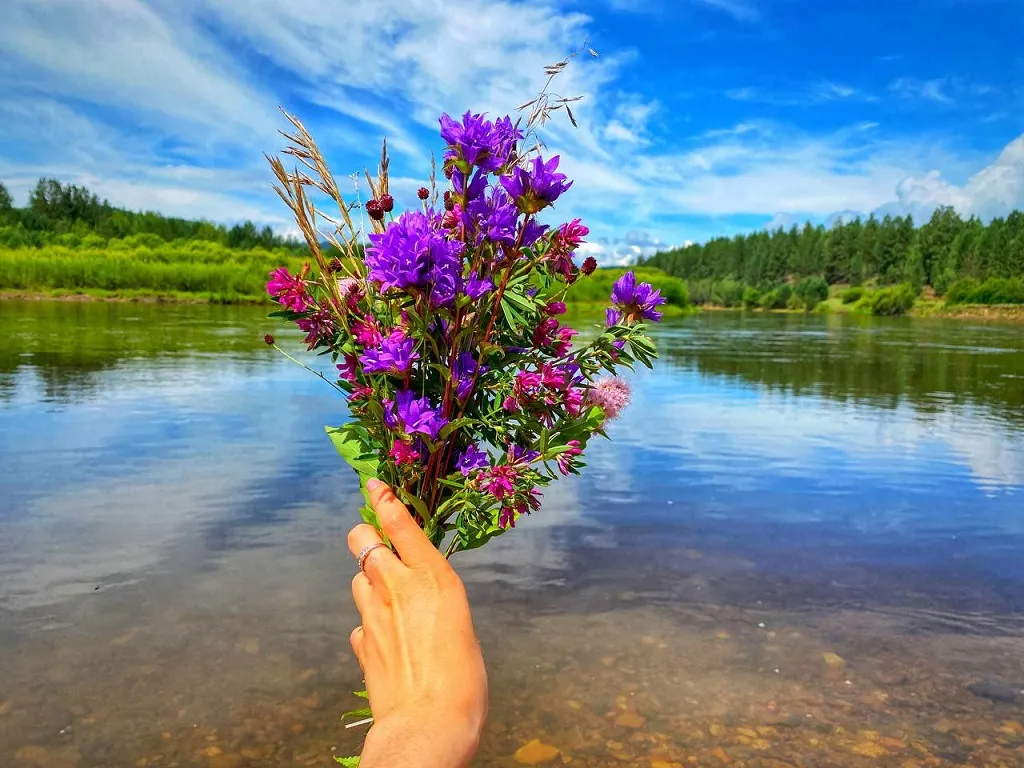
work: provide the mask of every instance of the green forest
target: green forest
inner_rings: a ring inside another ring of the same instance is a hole
[[[951,208],[939,208],[925,225],[916,228],[910,217],[860,218],[828,228],[812,225],[726,237],[657,254],[641,262],[645,279],[658,285],[676,309],[695,304],[752,309],[786,309],[859,312],[882,315],[901,315],[928,302],[945,306],[1024,304],[1024,212],[984,223],[977,218],[963,219]],[[0,182],[0,290],[8,293],[83,294],[129,298],[154,297],[222,302],[263,301],[267,272],[283,264],[296,270],[309,255],[304,243],[278,236],[272,229],[246,222],[230,226],[117,208],[80,186],[42,178],[32,190],[25,207],[16,207],[6,187]],[[581,308],[603,302],[618,271],[601,269],[593,278],[575,285],[568,298]]]
[[[264,301],[267,272],[284,264],[296,269],[308,254],[305,244],[281,237],[269,227],[259,228],[250,221],[227,227],[206,221],[194,221],[153,212],[135,212],[110,205],[83,187],[42,178],[30,192],[26,207],[15,207],[7,188],[0,183],[0,291],[61,294],[78,293],[124,297],[156,297],[224,302]]]
[[[842,304],[865,307],[877,314],[902,314],[924,291],[945,298],[947,304],[1024,304],[1024,213],[1018,211],[985,224],[977,218],[963,219],[952,207],[938,208],[927,223],[917,228],[910,216],[869,217],[836,224],[831,228],[810,225],[720,238],[656,254],[643,262],[687,281],[694,303],[768,308],[812,308],[832,295]]]

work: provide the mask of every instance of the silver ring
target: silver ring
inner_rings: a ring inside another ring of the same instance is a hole
[[[387,547],[382,542],[378,542],[371,545],[364,547],[360,552],[357,558],[357,562],[359,570],[365,573],[365,569],[364,567],[366,560],[372,551],[381,547]]]

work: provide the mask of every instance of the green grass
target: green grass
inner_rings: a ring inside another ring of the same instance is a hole
[[[685,314],[690,308],[690,297],[684,280],[670,276],[658,269],[647,267],[635,268],[611,268],[599,269],[589,276],[582,277],[567,290],[566,303],[575,309],[591,306],[602,310],[609,305],[609,299],[614,283],[627,271],[635,272],[638,282],[648,282],[661,291],[667,302],[662,308],[668,316]]]
[[[47,246],[42,248],[0,249],[0,291],[49,295],[54,293],[126,298],[157,297],[224,302],[263,301],[268,271],[283,264],[295,268],[299,265],[293,254],[257,249],[236,252],[214,244],[193,242],[182,244],[171,244],[151,249],[146,247],[84,248],[73,249],[61,246]]]

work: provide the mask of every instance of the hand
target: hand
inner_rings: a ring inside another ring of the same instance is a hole
[[[361,768],[458,768],[468,765],[477,748],[487,712],[487,680],[481,651],[474,631],[465,590],[461,581],[442,554],[433,546],[407,510],[386,484],[371,479],[367,484],[371,504],[397,555],[385,546],[374,548],[364,560],[363,569],[353,580],[352,593],[363,623],[352,632],[350,642],[363,670],[374,720],[362,752]],[[348,534],[349,547],[354,556],[382,539],[372,525],[360,524]]]

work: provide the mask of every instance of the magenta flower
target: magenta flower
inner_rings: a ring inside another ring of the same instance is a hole
[[[458,458],[456,463],[456,467],[464,476],[468,477],[474,470],[486,468],[490,466],[490,460],[487,452],[482,450],[471,444],[465,450]]]
[[[343,278],[338,280],[338,289],[342,299],[351,307],[354,307],[363,296],[363,291],[359,281],[354,278]]]
[[[360,361],[365,373],[383,373],[400,378],[407,376],[411,372],[412,363],[420,357],[415,350],[416,343],[414,339],[408,338],[403,330],[399,329],[393,332],[381,341],[378,347],[365,349]]]
[[[525,507],[521,504],[519,509],[506,506],[501,508],[499,518],[499,527],[502,529],[514,528],[517,513],[521,513],[525,512]]]
[[[629,384],[623,379],[616,377],[605,377],[596,382],[588,393],[588,399],[590,403],[601,408],[607,420],[612,420],[618,417],[622,410],[630,403],[632,394]]]
[[[358,370],[358,360],[356,356],[351,354],[345,354],[342,363],[336,364],[339,371],[339,377],[343,380],[352,383],[356,383]]]
[[[395,462],[396,466],[404,466],[402,465],[416,466],[420,464],[422,460],[422,445],[419,440],[408,443],[401,440],[396,440],[391,449],[389,454]]]
[[[557,237],[561,243],[570,250],[574,250],[585,241],[582,239],[589,234],[590,230],[582,224],[580,219],[577,218],[568,223],[563,224],[558,230]]]
[[[306,335],[304,340],[309,349],[313,349],[318,343],[329,340],[333,335],[336,328],[333,317],[326,309],[321,308],[305,317],[296,320],[296,324]]]
[[[286,268],[282,267],[269,273],[272,279],[266,284],[267,292],[282,306],[294,312],[300,313],[305,312],[315,305],[312,299],[307,292],[307,282],[300,277],[291,275]]]
[[[379,345],[383,339],[383,335],[375,318],[369,316],[364,320],[358,321],[352,325],[352,334],[355,341],[359,344],[366,347],[371,347]]]
[[[552,315],[560,315],[566,313],[566,307],[565,302],[551,302],[545,306],[543,311],[547,314]]]
[[[489,493],[496,499],[500,501],[514,493],[514,484],[519,478],[519,470],[515,467],[507,465],[500,465],[483,472],[479,488]]]
[[[667,302],[659,292],[647,283],[636,284],[636,277],[634,272],[628,271],[614,283],[611,295],[611,301],[621,312],[626,319],[636,321],[642,319],[657,321],[661,319],[662,313],[655,308]]]
[[[568,449],[556,457],[556,463],[560,471],[564,475],[569,475],[575,470],[575,457],[582,454],[581,443],[577,440],[571,440],[567,442]]]
[[[526,168],[518,166],[514,168],[509,176],[502,176],[499,181],[515,202],[521,213],[534,214],[553,204],[561,194],[568,190],[572,185],[565,175],[557,172],[560,158],[556,155],[545,163],[542,158],[536,156]]]

